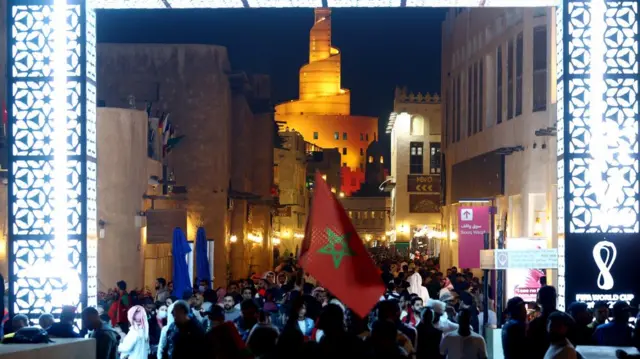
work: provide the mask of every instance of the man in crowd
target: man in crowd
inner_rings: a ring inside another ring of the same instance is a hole
[[[117,359],[118,355],[117,350],[120,337],[109,325],[105,325],[98,312],[94,307],[87,307],[82,313],[83,327],[90,331],[89,338],[92,338],[96,340],[96,359]]]
[[[80,334],[76,331],[74,325],[76,313],[76,308],[71,306],[65,306],[62,310],[59,322],[53,323],[47,330],[50,337],[65,338],[79,338]]]
[[[156,291],[155,302],[159,302],[163,303],[165,302],[167,298],[169,298],[171,294],[167,288],[167,282],[165,278],[159,277],[161,278],[157,278],[156,283]]]
[[[223,307],[225,311],[225,321],[230,321],[232,322],[236,320],[241,315],[241,311],[236,307],[235,301],[233,296],[229,294],[228,294],[224,296],[223,301]]]

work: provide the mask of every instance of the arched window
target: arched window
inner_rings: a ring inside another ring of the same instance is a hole
[[[368,161],[369,163],[373,163],[374,159],[373,156],[369,156]]]
[[[411,126],[410,130],[412,136],[423,136],[424,134],[424,119],[421,115],[416,115],[411,118]]]
[[[380,156],[380,164],[384,164],[384,160],[383,156]]]

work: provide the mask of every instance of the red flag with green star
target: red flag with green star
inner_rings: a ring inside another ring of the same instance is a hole
[[[385,288],[376,266],[351,222],[344,209],[320,174],[316,174],[312,205],[305,232],[305,237],[300,250],[300,262],[304,269],[347,306],[361,317],[366,316],[376,303],[384,292]]]

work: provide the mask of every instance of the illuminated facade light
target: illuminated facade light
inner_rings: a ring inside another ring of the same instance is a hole
[[[232,235],[229,237],[229,241],[232,243],[236,243],[237,241],[237,237],[236,235]]]
[[[250,241],[256,244],[260,244],[263,242],[263,238],[262,234],[258,233],[248,233],[247,238]]]
[[[8,3],[9,24],[7,28],[10,60],[7,65],[9,146],[9,281],[10,314],[23,313],[34,319],[43,313],[59,312],[64,305],[75,305],[80,311],[87,306],[97,305],[97,199],[95,65],[95,13],[82,2],[70,4],[65,0],[52,0],[38,4]]]
[[[559,308],[564,309],[566,303],[593,298],[616,298],[627,297],[637,289],[637,280],[610,277],[611,273],[623,273],[634,270],[634,258],[638,258],[636,236],[640,230],[638,219],[640,208],[638,188],[638,79],[638,1],[618,1],[592,0],[564,2],[556,8],[557,144],[558,191],[558,280]],[[576,281],[571,278],[593,277],[587,281]]]

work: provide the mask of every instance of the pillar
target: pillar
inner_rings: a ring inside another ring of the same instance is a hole
[[[637,259],[640,255],[638,214],[640,203],[638,180],[638,106],[637,102],[638,82],[638,2],[597,0],[583,1],[564,0],[562,5],[556,8],[557,132],[558,196],[558,248],[560,252],[558,274],[559,303],[561,308],[575,301],[593,302],[599,300],[614,302],[618,300],[629,300],[634,293],[639,293],[640,283],[633,275],[637,269]]]
[[[89,8],[84,0],[8,0],[7,48],[10,55],[7,65],[9,180],[8,208],[9,242],[9,310],[11,314],[23,313],[34,319],[44,312],[59,312],[63,305],[76,305],[80,311],[88,305],[96,305],[97,297],[96,277],[97,271],[96,169],[95,36],[95,12]]]

